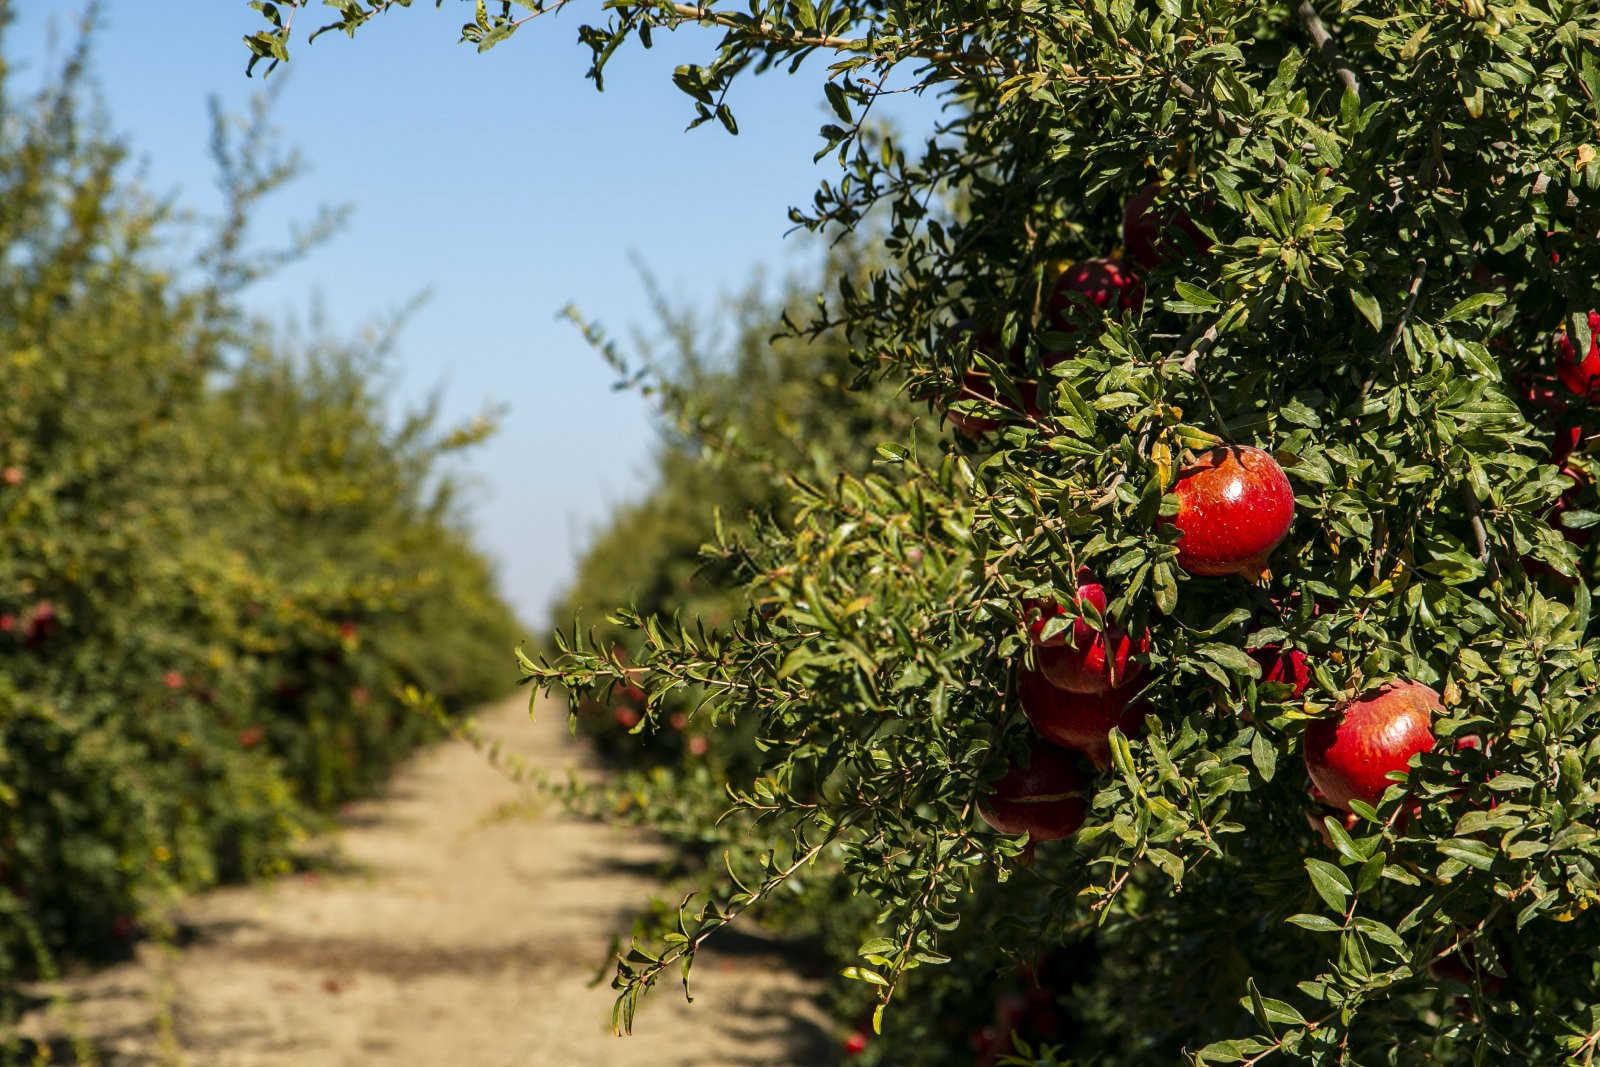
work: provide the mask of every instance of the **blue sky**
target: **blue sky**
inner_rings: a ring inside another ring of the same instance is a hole
[[[647,488],[655,429],[648,410],[633,394],[612,391],[610,374],[557,311],[570,301],[618,335],[652,318],[631,259],[638,256],[677,302],[713,312],[718,295],[741,290],[760,267],[775,279],[816,262],[816,243],[788,232],[787,208],[808,202],[816,182],[837,170],[831,158],[812,164],[824,115],[818,62],[800,74],[746,80],[731,100],[742,131],[734,138],[713,123],[685,133],[692,106],[669,82],[674,65],[707,57],[716,36],[697,29],[657,35],[654,50],[625,49],[609,65],[604,94],[583,77],[588,51],[576,43],[577,28],[599,5],[570,8],[483,55],[455,41],[471,5],[418,3],[375,20],[354,42],[332,33],[307,47],[298,28],[293,62],[271,76],[287,79],[276,115],[285,142],[303,152],[308,173],[274,200],[257,225],[261,242],[279,241],[292,220],[309,220],[319,204],[354,203],[353,222],[331,244],[248,292],[247,305],[267,317],[303,316],[317,299],[337,332],[349,333],[427,288],[433,294],[402,336],[396,367],[397,402],[413,402],[442,385],[447,418],[468,418],[492,403],[509,407],[500,435],[472,455],[473,511],[480,543],[499,560],[505,588],[529,623],[542,626],[586,536],[612,507]],[[242,0],[105,0],[94,71],[113,126],[131,145],[150,186],[202,211],[219,204],[208,155],[207,96],[242,114],[262,78],[245,79],[243,37],[260,19]],[[24,88],[48,68],[48,29],[67,30],[80,4],[23,4],[6,51]],[[902,93],[885,111],[912,132],[931,129],[935,105]],[[325,9],[312,5],[299,19],[307,29]]]

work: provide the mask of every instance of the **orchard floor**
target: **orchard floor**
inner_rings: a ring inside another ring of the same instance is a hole
[[[108,1067],[699,1067],[826,1063],[834,1044],[812,999],[818,985],[787,967],[773,945],[752,937],[702,955],[694,969],[693,1005],[670,978],[646,997],[629,1039],[610,1035],[610,985],[588,983],[602,967],[612,934],[625,928],[630,909],[647,900],[662,850],[645,837],[577,821],[514,784],[467,743],[448,742],[418,754],[378,799],[351,806],[335,842],[343,874],[296,875],[274,885],[217,891],[195,898],[180,909],[178,946],[142,943],[133,962],[69,979],[54,1005],[27,1018],[23,1031],[56,1047],[57,1062],[76,1062],[67,1034]],[[481,734],[542,768],[593,767],[567,733],[564,709],[546,703],[531,724],[523,698],[485,708],[476,721]]]

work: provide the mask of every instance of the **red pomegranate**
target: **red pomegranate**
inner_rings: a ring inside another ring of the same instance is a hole
[[[1204,453],[1190,466],[1179,472],[1174,489],[1179,505],[1178,514],[1169,521],[1178,529],[1178,564],[1189,573],[1204,576],[1236,575],[1253,579],[1264,570],[1269,555],[1286,536],[1294,516],[1294,494],[1284,471],[1268,452],[1249,446],[1220,446]]]
[[[1094,324],[1089,308],[1115,313],[1141,310],[1144,296],[1143,285],[1138,277],[1117,259],[1093,258],[1075,263],[1059,275],[1052,288],[1048,306],[1048,320],[1050,328],[1067,333],[1075,332],[1081,326]]]
[[[1129,665],[1129,653],[1149,651],[1150,631],[1145,628],[1136,645],[1126,632],[1106,621],[1098,632],[1083,618],[1076,618],[1070,627],[1041,640],[1041,635],[1048,620],[1065,612],[1060,605],[1035,603],[1030,606],[1030,632],[1037,646],[1036,660],[1040,669],[1054,686],[1077,693],[1103,693],[1128,683],[1139,674],[1138,664]],[[1073,603],[1081,609],[1089,604],[1104,621],[1108,600],[1102,585],[1091,580],[1085,572],[1081,572]]]
[[[979,813],[986,823],[1002,834],[1028,833],[1033,843],[1066,838],[1076,831],[1084,820],[1083,782],[1071,756],[1062,749],[1042,741],[1034,741],[1026,766],[1012,765],[994,785],[992,793],[979,806]]]
[[[1432,749],[1435,741],[1430,728],[1432,712],[1443,709],[1437,693],[1426,685],[1410,682],[1394,682],[1335,707],[1331,716],[1309,724],[1304,737],[1304,760],[1313,783],[1330,804],[1349,812],[1352,799],[1375,805],[1390,784],[1389,775],[1393,772],[1405,773],[1411,756]]]
[[[1123,244],[1126,257],[1142,268],[1153,269],[1167,262],[1184,257],[1190,248],[1200,254],[1207,253],[1214,243],[1202,233],[1188,214],[1174,205],[1159,210],[1154,204],[1162,188],[1161,181],[1151,181],[1140,190],[1126,203],[1122,225]]]
[[[1025,714],[1035,731],[1046,740],[1056,745],[1084,752],[1100,770],[1110,767],[1109,731],[1115,726],[1131,737],[1143,725],[1145,705],[1133,699],[1132,688],[1097,694],[1069,692],[1052,685],[1041,671],[1022,669],[1018,673],[1018,693]]]
[[[1592,311],[1588,315],[1591,338],[1587,353],[1581,361],[1577,357],[1576,348],[1564,329],[1558,336],[1556,342],[1557,352],[1555,368],[1557,377],[1571,392],[1585,398],[1593,398],[1600,394],[1600,312]]]
[[[1278,645],[1269,645],[1261,648],[1247,650],[1262,668],[1261,683],[1289,687],[1289,699],[1297,699],[1303,695],[1311,680],[1308,662],[1304,653],[1297,649],[1291,649],[1286,652]]]

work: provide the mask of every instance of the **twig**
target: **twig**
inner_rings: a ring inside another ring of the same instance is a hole
[[[1427,263],[1425,259],[1418,259],[1408,288],[1406,304],[1389,338],[1377,354],[1379,358],[1386,360],[1391,357],[1401,338],[1405,327],[1413,313],[1427,270]]]
[[[1362,96],[1360,81],[1354,69],[1340,51],[1337,43],[1320,18],[1311,0],[1303,0],[1298,6],[1297,11],[1322,59],[1336,74],[1347,90],[1354,94],[1359,104]]]
[[[1477,557],[1488,571],[1491,583],[1499,578],[1498,565],[1490,551],[1487,533],[1479,502],[1469,483],[1463,482],[1460,487],[1461,495],[1469,514],[1469,520],[1477,548]]]

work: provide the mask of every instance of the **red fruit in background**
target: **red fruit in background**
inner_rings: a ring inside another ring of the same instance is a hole
[[[1143,302],[1143,285],[1139,278],[1122,263],[1115,259],[1095,258],[1077,262],[1060,274],[1053,285],[1048,304],[1048,326],[1053,330],[1070,333],[1085,325],[1091,325],[1097,320],[1083,304],[1108,312],[1139,311]]]
[[[952,427],[965,436],[975,438],[1004,426],[1004,421],[946,408],[946,417]],[[967,371],[963,377],[963,393],[956,399],[970,399],[975,395],[991,402],[999,403],[996,391],[989,376],[978,371]]]
[[[1392,772],[1405,772],[1411,756],[1432,749],[1435,741],[1430,729],[1432,712],[1443,709],[1437,693],[1425,685],[1400,681],[1336,706],[1331,716],[1309,724],[1304,735],[1304,758],[1312,781],[1329,803],[1348,812],[1352,799],[1374,805],[1391,783],[1387,776]]]
[[[251,725],[239,730],[238,741],[243,748],[250,749],[261,743],[265,738],[265,729],[260,725]]]
[[[341,639],[348,642],[354,640],[358,633],[358,628],[356,624],[352,622],[347,621],[339,624],[339,632]]]
[[[1075,693],[1060,689],[1050,683],[1041,672],[1022,669],[1018,673],[1018,693],[1025,714],[1036,733],[1053,744],[1083,752],[1102,770],[1110,766],[1108,735],[1113,726],[1130,736],[1138,732],[1144,721],[1144,704],[1133,701],[1131,688],[1100,694]]]
[[[24,478],[22,470],[18,467],[11,465],[0,469],[0,481],[6,485],[14,487],[20,485]]]
[[[1002,834],[1028,833],[1034,842],[1057,840],[1073,834],[1084,821],[1083,782],[1071,756],[1062,749],[1041,741],[1034,741],[1026,765],[1012,765],[994,785],[991,794],[979,804],[979,813],[986,823]]]
[[[1170,521],[1178,530],[1178,564],[1191,574],[1210,576],[1235,574],[1253,580],[1264,570],[1269,556],[1288,533],[1294,514],[1294,493],[1282,468],[1268,452],[1249,446],[1221,446],[1205,452],[1190,466],[1179,472],[1174,489],[1180,509]]]
[[[1296,648],[1285,652],[1274,644],[1262,648],[1246,650],[1260,665],[1262,670],[1261,682],[1290,686],[1290,698],[1295,699],[1302,696],[1310,683],[1311,677],[1308,662],[1304,653]]]
[[[997,361],[1001,361],[1002,342],[998,334],[980,328],[975,319],[962,319],[952,326],[953,343]],[[956,399],[982,398],[1008,410],[1016,408],[1014,403],[997,389],[989,373],[978,369],[969,369],[963,375],[963,391]],[[966,436],[974,438],[1003,426],[1005,421],[946,409],[947,418],[953,427]],[[1023,414],[1037,414],[1037,408],[1030,398],[1036,383],[1020,379],[1017,383],[1021,394]],[[1017,368],[1023,366],[1019,351],[1014,350],[1005,361]]]
[[[688,739],[687,746],[690,753],[696,757],[703,756],[709,751],[709,741],[704,735],[693,735]]]
[[[16,626],[16,617],[11,614],[0,614],[0,632],[9,633],[14,631]]]
[[[614,721],[625,730],[630,730],[640,722],[640,713],[634,708],[624,705],[619,705],[613,709]]]
[[[1129,260],[1146,269],[1154,269],[1163,263],[1186,257],[1190,249],[1199,254],[1209,251],[1214,243],[1202,233],[1188,214],[1178,207],[1156,208],[1155,202],[1162,188],[1161,181],[1151,181],[1129,200],[1125,208],[1122,226],[1124,253]]]
[[[1054,686],[1077,693],[1103,693],[1126,684],[1138,675],[1138,664],[1128,664],[1130,652],[1147,652],[1151,640],[1147,627],[1136,645],[1123,630],[1103,621],[1103,629],[1098,631],[1082,618],[1076,618],[1071,626],[1041,641],[1041,636],[1048,619],[1064,613],[1060,605],[1035,603],[1030,606],[1030,634],[1037,645],[1036,660],[1039,668]],[[1080,584],[1075,591],[1074,604],[1080,608],[1089,604],[1104,621],[1108,599],[1102,586],[1096,582],[1083,580],[1087,577],[1080,571]]]
[[[1564,329],[1558,336],[1556,342],[1557,353],[1555,367],[1557,377],[1573,393],[1586,398],[1593,398],[1600,393],[1600,312],[1592,311],[1588,315],[1591,338],[1587,353],[1581,361],[1577,358],[1576,348]]]
[[[846,1054],[851,1056],[858,1055],[865,1050],[869,1042],[869,1037],[865,1032],[858,1030],[849,1035],[843,1043],[843,1048]]]
[[[182,688],[185,680],[183,674],[174,670],[165,672],[162,679],[164,686],[169,690],[175,691]]]
[[[30,647],[35,647],[56,633],[59,625],[53,602],[49,600],[39,600],[24,618],[24,636]]]
[[[669,726],[676,731],[682,731],[687,726],[687,718],[685,713],[681,712],[674,712],[669,718]]]

